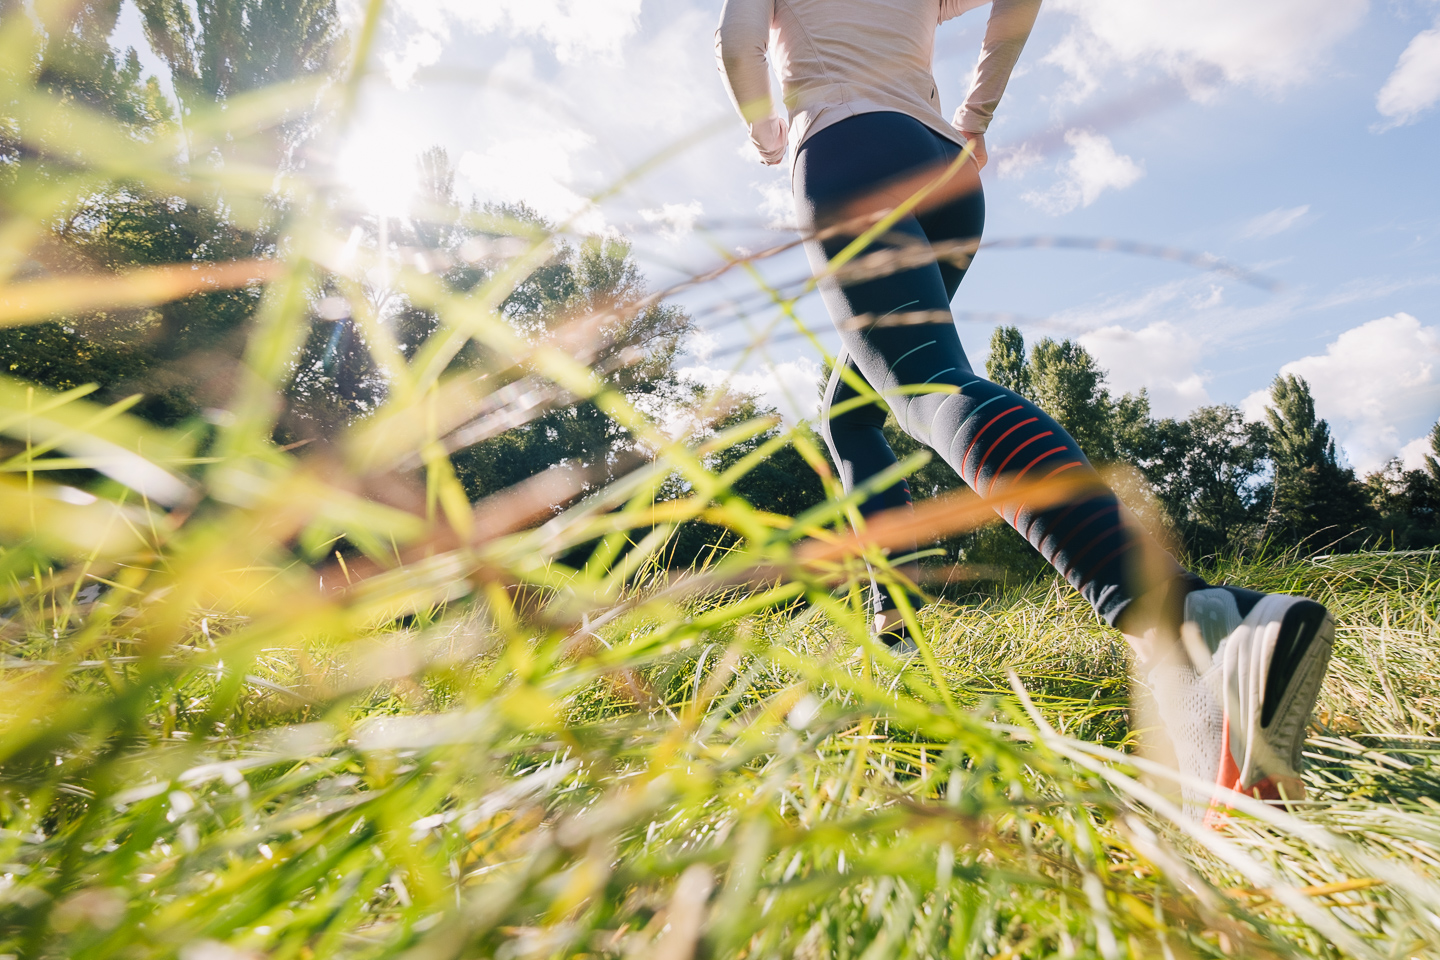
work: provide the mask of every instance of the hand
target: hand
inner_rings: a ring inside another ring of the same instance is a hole
[[[766,165],[777,165],[783,161],[786,154],[788,138],[788,121],[782,117],[771,116],[750,125],[750,140],[760,154],[762,162]]]
[[[970,133],[961,131],[961,136],[972,143],[972,154],[977,166],[977,170],[983,170],[989,160],[985,142],[985,135],[981,133]]]

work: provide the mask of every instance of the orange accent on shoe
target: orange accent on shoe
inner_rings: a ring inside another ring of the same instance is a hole
[[[1267,775],[1249,787],[1247,792],[1257,799],[1270,802],[1280,802],[1284,799],[1281,794],[1277,780]]]
[[[1229,744],[1229,719],[1227,710],[1223,718],[1222,727],[1222,758],[1215,782],[1217,788],[1241,791],[1240,771],[1230,751]],[[1219,825],[1231,811],[1231,807],[1218,797],[1213,797],[1203,820],[1204,826],[1213,828]]]

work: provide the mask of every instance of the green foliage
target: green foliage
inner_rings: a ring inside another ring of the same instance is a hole
[[[1106,375],[1086,349],[1073,340],[1057,341],[1044,337],[1032,347],[1027,360],[1023,336],[1017,327],[1000,326],[992,334],[986,372],[991,380],[1035,402],[1071,433],[1087,456],[1096,463],[1113,462],[1117,456],[1117,429],[1132,419],[1139,403],[1148,417],[1148,402],[1123,397],[1125,416],[1117,416],[1117,406],[1105,385]]]
[[[1105,387],[1105,375],[1085,349],[1072,341],[1040,340],[1025,361],[1023,340],[1017,328],[1001,327],[993,334],[988,369],[991,378],[1031,397],[1070,431],[1086,454],[1099,465],[1122,463],[1138,467],[1145,484],[1116,483],[1129,504],[1153,530],[1172,529],[1190,556],[1201,557],[1257,548],[1267,542],[1316,550],[1353,549],[1374,538],[1380,527],[1377,511],[1418,509],[1415,521],[1386,520],[1391,538],[1407,543],[1426,539],[1429,494],[1410,482],[1376,481],[1367,489],[1356,481],[1353,471],[1339,465],[1327,422],[1317,419],[1307,383],[1294,376],[1276,378],[1267,424],[1247,423],[1237,408],[1226,404],[1198,409],[1184,420],[1154,420],[1146,392],[1114,398]],[[985,561],[1023,570],[1024,552],[1018,539],[988,532],[974,536],[997,539]],[[1400,498],[1386,507],[1380,503],[1386,497]],[[933,480],[921,490],[943,488]]]
[[[502,314],[530,344],[586,338],[584,357],[608,388],[624,396],[630,403],[655,408],[674,401],[683,391],[674,368],[681,345],[693,328],[689,317],[676,306],[653,302],[626,242],[608,238],[589,238],[578,244],[558,243],[550,257],[516,285],[502,305]],[[606,484],[644,456],[630,430],[591,401],[555,402],[528,422],[491,439],[459,448],[451,458],[469,496],[476,500],[558,465],[571,465],[587,472],[587,487]],[[524,208],[497,208],[490,210],[548,232],[553,227]],[[497,373],[514,384],[535,372],[521,367]],[[472,365],[477,371],[493,365],[478,356]],[[490,273],[483,271],[466,282],[480,282]]]
[[[1440,589],[1428,557],[1356,556],[1231,566],[1212,575],[1254,587],[1310,592],[1340,618],[1338,668],[1324,695],[1309,787],[1319,804],[1286,811],[1251,805],[1220,833],[1186,822],[1166,797],[1174,783],[1134,753],[1122,643],[1072,593],[1044,585],[1012,590],[990,603],[923,610],[920,655],[900,663],[870,637],[863,595],[866,566],[891,575],[881,540],[852,540],[844,501],[805,431],[783,431],[746,401],[698,413],[690,444],[660,427],[685,385],[645,390],[672,367],[676,316],[646,297],[624,246],[565,236],[516,212],[453,210],[404,240],[417,247],[398,259],[378,223],[342,258],[357,218],[330,200],[328,172],[297,169],[272,149],[298,116],[343,128],[356,106],[341,88],[266,88],[244,127],[228,126],[233,102],[186,101],[186,147],[140,139],[126,123],[14,68],[41,62],[50,38],[10,3],[0,27],[0,103],[10,104],[0,318],[59,383],[102,353],[62,369],[58,344],[97,340],[115,323],[117,351],[169,322],[186,343],[171,356],[140,350],[113,376],[161,383],[195,353],[224,355],[193,381],[211,389],[206,431],[137,416],[131,400],[0,376],[0,863],[0,954],[28,958],[668,957],[1418,956],[1436,953],[1436,702],[1430,646]],[[317,35],[303,7],[159,8],[176,49],[194,51],[196,87],[218,95],[272,77]],[[470,505],[449,454],[588,407],[605,421],[576,429],[638,459],[595,453],[589,471],[544,470]],[[337,328],[355,335],[334,351],[370,362],[345,374],[372,393],[337,397],[322,443],[281,445],[301,366],[324,353]],[[670,535],[694,523],[720,527],[729,547],[700,572],[661,569]],[[146,279],[196,276],[192,241],[244,238],[198,294]],[[242,56],[288,15],[303,43]],[[66,245],[54,229],[83,208],[106,224]],[[204,224],[165,261],[158,222]],[[78,252],[115,264],[176,268],[137,276],[93,268]],[[443,165],[430,156],[434,201],[447,194]],[[373,37],[383,8],[374,5],[356,32]],[[829,497],[784,461],[790,448]]]
[[[114,274],[137,266],[222,261],[274,254],[277,215],[288,200],[281,194],[254,196],[228,188],[215,172],[227,163],[285,172],[297,168],[301,145],[314,135],[315,97],[286,103],[284,114],[233,134],[213,131],[215,117],[232,97],[325,72],[340,37],[340,19],[333,0],[263,0],[192,5],[166,0],[140,2],[148,43],[166,67],[180,107],[178,117],[156,77],[143,77],[135,50],[119,54],[109,45],[122,7],[119,3],[37,4],[31,15],[18,9],[4,21],[8,37],[28,31],[28,76],[7,63],[12,92],[27,81],[62,105],[85,109],[110,120],[117,140],[157,146],[168,141],[190,154],[184,172],[145,186],[133,179],[102,181],[57,212],[26,268],[34,271]],[[104,399],[117,400],[142,386],[147,395],[137,412],[161,424],[176,424],[217,403],[233,379],[242,328],[258,308],[258,291],[242,288],[167,300],[148,309],[79,313],[23,333],[0,333],[0,348],[12,373],[57,389],[94,382]],[[17,161],[0,165],[1,210],[24,210],[20,197],[67,177],[76,166],[65,150],[30,150],[21,99],[12,94],[0,132],[0,155]],[[65,132],[84,138],[78,125]],[[49,120],[65,129],[61,116]]]
[[[1245,421],[1239,409],[1228,404],[1200,408],[1184,421],[1169,419],[1153,424],[1152,456],[1139,464],[1169,515],[1173,518],[1191,554],[1202,556],[1218,554],[1253,543],[1269,502],[1268,490],[1260,477],[1266,465],[1268,434],[1263,424]]]
[[[341,36],[341,19],[334,0],[212,0],[192,6],[178,0],[137,0],[148,43],[169,69],[171,81],[186,113],[244,93],[326,71]]]
[[[782,429],[777,411],[761,408],[755,398],[724,392],[707,396],[696,384],[683,387],[690,395],[686,406],[702,418],[685,440],[695,447],[756,421],[774,424],[741,441],[729,443],[705,457],[703,463],[712,473],[721,474],[743,467],[747,459],[758,461],[734,481],[728,492],[756,509],[784,516],[799,516],[827,501],[827,492],[821,476]],[[702,566],[715,557],[744,543],[742,537],[720,525],[697,520],[681,525],[672,536],[667,562],[676,567]],[[693,493],[693,487],[677,474],[671,476],[657,497],[673,501]],[[804,424],[793,432],[811,451],[823,450],[823,440]]]
[[[1313,549],[1353,547],[1363,541],[1376,517],[1365,491],[1351,469],[1340,466],[1327,423],[1316,418],[1313,399],[1306,381],[1293,375],[1282,375],[1272,384],[1271,395],[1274,405],[1266,409],[1270,428],[1270,454],[1274,469],[1273,497],[1268,524],[1270,532],[1287,543],[1302,543]]]
[[[992,332],[987,361],[987,376],[991,381],[1027,398],[1034,398],[1030,364],[1025,357],[1023,336],[1017,327],[1001,325]]]
[[[1071,340],[1057,341],[1044,337],[1032,347],[1030,361],[1035,401],[1070,433],[1089,458],[1098,463],[1113,461],[1116,454],[1112,402],[1105,384],[1105,375],[1085,348]]]
[[[1431,451],[1425,455],[1425,469],[1405,470],[1399,459],[1393,459],[1381,470],[1367,476],[1363,484],[1371,506],[1378,516],[1377,526],[1380,543],[1399,549],[1440,546],[1440,464],[1435,457],[1440,451],[1440,422],[1436,423],[1430,434]]]

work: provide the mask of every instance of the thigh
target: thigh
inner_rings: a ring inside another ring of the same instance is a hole
[[[904,425],[908,393],[896,388],[930,384],[962,385],[974,378],[948,310],[956,272],[934,262],[858,281],[822,280],[820,290],[849,357],[868,382],[885,397]],[[821,230],[846,221],[859,209],[886,209],[913,193],[913,181],[928,182],[960,153],[958,148],[908,116],[884,113],[855,116],[824,130],[807,141],[796,161],[795,192],[802,229]],[[945,202],[896,222],[889,235],[876,241],[871,251],[903,246],[930,245],[934,239],[952,239],[977,226],[984,214],[973,164],[965,164],[973,183]],[[806,251],[816,275],[824,274],[831,259],[850,242],[855,231],[847,228],[838,234],[808,241]]]
[[[826,387],[821,413],[823,423],[827,428],[845,431],[856,429],[883,429],[887,412],[884,406],[872,399],[867,403],[861,399],[866,395],[853,384],[855,379],[868,386],[868,382],[853,360],[847,349],[842,347]]]
[[[936,250],[939,267],[948,300],[952,300],[968,269],[982,236],[985,217],[984,192],[978,189],[958,198],[935,210],[922,213],[917,219],[928,241]]]

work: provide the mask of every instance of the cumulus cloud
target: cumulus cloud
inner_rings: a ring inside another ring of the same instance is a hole
[[[1440,102],[1440,26],[1416,35],[1401,54],[1396,66],[1377,96],[1377,110],[1390,121],[1388,126],[1396,126],[1413,122],[1419,114]]]
[[[774,229],[795,229],[798,219],[792,190],[787,178],[753,183],[752,185],[761,195],[760,212],[765,219],[765,226]]]
[[[667,203],[656,209],[641,209],[640,213],[645,222],[660,225],[659,233],[662,238],[673,243],[679,241],[693,233],[696,221],[704,214],[703,204],[697,200],[686,204]]]
[[[1143,388],[1149,392],[1153,414],[1160,417],[1183,416],[1195,408],[1211,401],[1205,385],[1206,378],[1196,367],[1203,346],[1198,340],[1174,324],[1159,321],[1136,331],[1116,325],[1093,330],[1078,337],[1079,341],[1108,372],[1111,389],[1121,393],[1137,392]]]
[[[1056,169],[1064,175],[1062,180],[1046,191],[1030,191],[1022,196],[1028,202],[1054,215],[1067,213],[1078,207],[1091,205],[1107,189],[1124,190],[1144,176],[1144,168],[1129,156],[1118,154],[1108,137],[1085,130],[1069,130],[1064,138],[1073,150],[1072,156]]]
[[[1290,229],[1309,212],[1309,204],[1292,208],[1279,208],[1254,218],[1247,222],[1241,232],[1241,237],[1261,239],[1273,236]]]
[[[574,189],[574,158],[592,145],[592,137],[573,129],[537,129],[502,138],[481,152],[466,151],[458,163],[459,174],[478,186],[486,199],[525,203],[543,215],[559,221],[581,218],[577,226],[591,232],[603,228],[603,220],[596,222],[592,202]]]
[[[478,34],[500,32],[519,37],[532,37],[548,43],[561,63],[593,57],[616,59],[623,43],[636,31],[642,0],[487,0],[477,3],[470,0],[400,0],[391,7],[398,19],[397,32],[404,38],[398,50],[392,50],[382,58],[393,81],[407,84],[416,71],[437,61],[454,25],[460,25]]]
[[[774,407],[788,423],[816,417],[819,411],[820,395],[818,386],[822,371],[820,365],[808,357],[801,357],[795,360],[776,363],[766,363],[756,370],[741,373],[700,364],[684,367],[679,370],[680,375],[712,388],[724,385],[735,391],[759,396],[762,406]]]
[[[1405,446],[1410,455],[1409,440],[1426,432],[1440,411],[1440,328],[1423,325],[1412,315],[1400,313],[1365,323],[1342,333],[1321,355],[1308,356],[1284,365],[1279,372],[1305,377],[1316,400],[1317,415],[1326,419],[1352,462],[1360,471],[1376,469]],[[1260,419],[1269,400],[1268,388],[1248,396],[1241,407],[1251,419]]]
[[[1427,465],[1426,460],[1427,456],[1434,455],[1428,432],[1426,434],[1415,438],[1401,448],[1398,456],[1406,469],[1425,469]]]
[[[1205,4],[1188,0],[1055,0],[1054,7],[1074,15],[1078,23],[1046,58],[1071,73],[1082,96],[1097,85],[1097,77],[1113,66],[1152,65],[1183,79],[1195,91],[1212,85],[1215,78],[1277,90],[1306,78],[1335,42],[1354,30],[1368,9],[1368,0],[1214,0]]]
[[[491,60],[486,84],[459,104],[454,122],[484,135],[463,137],[472,149],[458,151],[461,195],[472,191],[482,200],[522,200],[547,217],[560,223],[580,214],[573,226],[584,232],[603,232],[607,223],[643,221],[664,223],[663,236],[636,236],[636,243],[694,244],[685,238],[703,211],[693,203],[697,184],[726,162],[707,152],[691,151],[684,163],[656,167],[621,194],[605,193],[664,144],[680,142],[728,107],[710,57],[695,57],[715,28],[707,11],[679,8],[658,13],[645,28],[620,42],[618,57],[551,63],[541,50],[544,38],[509,44],[497,34],[466,44],[467,49],[504,52]],[[590,196],[607,195],[603,210],[590,204]],[[600,6],[614,8],[616,0],[603,0]]]
[[[1003,179],[1019,179],[1044,162],[1044,154],[1033,143],[1023,142],[1015,147],[996,146],[990,152],[999,176]]]

